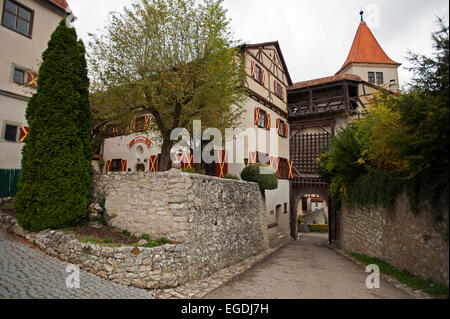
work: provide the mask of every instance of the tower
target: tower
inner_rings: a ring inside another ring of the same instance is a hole
[[[345,62],[336,75],[345,74],[352,74],[360,76],[365,81],[381,86],[381,87],[395,91],[399,89],[399,85],[398,68],[401,64],[394,61],[385,53],[369,28],[363,18],[363,11],[361,11],[361,21],[348,56]]]

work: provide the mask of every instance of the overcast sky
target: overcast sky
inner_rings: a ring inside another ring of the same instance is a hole
[[[400,81],[402,85],[411,79],[411,74],[403,68],[409,65],[405,57],[408,50],[418,53],[430,55],[432,51],[431,33],[437,30],[435,16],[445,17],[448,22],[449,0],[272,0],[225,0],[224,5],[227,9],[235,39],[250,43],[266,42],[278,40],[287,64],[293,82],[303,81],[333,75],[340,69],[348,54],[360,20],[359,12],[362,8],[366,12],[365,19],[377,39],[389,57],[395,61],[403,64],[399,70]],[[67,0],[78,19],[75,25],[79,36],[87,44],[89,40],[88,33],[98,33],[105,24],[110,11],[120,11],[125,6],[129,6],[131,0]]]

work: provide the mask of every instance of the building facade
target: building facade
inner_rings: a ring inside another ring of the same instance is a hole
[[[0,151],[0,169],[19,169],[21,165],[21,153],[25,137],[28,131],[27,122],[25,116],[28,100],[35,92],[39,66],[42,60],[42,53],[46,48],[51,35],[61,20],[71,12],[66,0],[0,0],[0,15],[1,19],[0,32]]]
[[[197,168],[197,171],[203,170],[205,174],[222,178],[228,173],[239,177],[246,165],[257,163],[265,163],[272,166],[279,176],[279,185],[277,190],[266,191],[266,205],[270,238],[275,239],[282,236],[288,237],[290,232],[289,217],[290,213],[289,190],[289,128],[287,122],[287,89],[292,83],[289,73],[278,42],[269,42],[258,44],[245,44],[240,47],[240,53],[245,65],[245,80],[243,85],[245,89],[246,99],[243,104],[243,112],[239,129],[243,131],[245,136],[242,140],[242,144],[237,143],[232,146],[234,151],[237,147],[242,147],[243,159],[236,158],[235,151],[231,155],[225,149],[218,152],[217,160],[211,164],[203,163],[199,166],[193,163],[193,158],[189,151],[177,155],[178,160],[182,162],[181,168]],[[111,126],[106,127],[108,137],[104,140],[101,157],[103,157],[105,164],[103,171],[157,171],[159,155],[161,151],[161,139],[158,132],[147,132],[151,115],[136,119],[132,124],[134,132],[142,128],[142,134],[121,134]]]

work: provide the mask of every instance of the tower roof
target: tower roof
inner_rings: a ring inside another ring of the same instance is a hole
[[[386,64],[395,65],[399,66],[401,64],[394,61],[387,56],[376,39],[367,25],[363,20],[360,24],[356,34],[349,54],[345,62],[340,70],[335,74],[338,74],[343,71],[346,67],[352,63],[363,63]]]

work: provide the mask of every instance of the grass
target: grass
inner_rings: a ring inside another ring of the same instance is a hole
[[[83,237],[78,240],[81,243],[89,243],[102,246],[115,247],[119,247],[124,246],[121,244],[115,243],[113,239],[112,238],[108,238],[102,239],[90,237]]]
[[[401,271],[395,268],[388,263],[384,261],[374,257],[369,257],[365,255],[353,253],[349,254],[361,261],[366,265],[376,264],[380,268],[380,272],[388,275],[393,277],[397,279],[411,288],[422,291],[431,295],[437,298],[448,299],[449,297],[449,289],[447,286],[434,283],[431,279],[426,280],[418,276],[414,275],[407,271]]]

